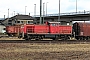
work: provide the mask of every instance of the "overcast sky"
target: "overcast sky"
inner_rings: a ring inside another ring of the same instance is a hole
[[[36,4],[36,14],[39,15],[40,13],[40,0],[0,0],[0,18],[3,18],[5,14],[6,17],[8,17],[8,8],[9,10],[9,17],[13,16],[14,14],[14,10],[15,12],[15,16],[17,13],[21,14],[25,14],[25,6],[27,6],[26,8],[26,12],[27,16],[30,12],[31,15],[34,15],[34,7],[35,5],[33,4]],[[75,12],[76,10],[76,0],[60,0],[61,1],[60,4],[61,2],[60,12],[62,13]],[[58,13],[59,9],[59,0],[46,0],[42,0],[42,3],[45,3],[45,12],[46,10],[46,2],[47,4],[47,14],[49,14]],[[77,11],[82,11],[87,10],[85,11],[90,11],[90,6],[89,8],[90,4],[90,0],[77,0]]]

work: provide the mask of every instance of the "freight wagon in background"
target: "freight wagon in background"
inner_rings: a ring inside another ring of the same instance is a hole
[[[77,40],[88,40],[90,37],[90,23],[82,22],[77,22],[73,24],[73,28],[75,37]]]

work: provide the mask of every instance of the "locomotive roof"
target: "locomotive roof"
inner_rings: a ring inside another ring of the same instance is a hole
[[[8,19],[19,19],[24,20],[22,19],[29,20],[33,19],[34,21],[35,18],[31,16],[27,15],[16,15]]]
[[[51,23],[61,23],[59,22],[48,22]]]

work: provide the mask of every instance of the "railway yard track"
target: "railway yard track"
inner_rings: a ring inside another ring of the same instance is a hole
[[[16,37],[1,37],[0,39],[0,43],[53,43],[66,44],[89,44],[90,43],[90,39],[88,40],[74,40],[76,39],[70,40],[55,40],[49,39],[37,40],[31,39],[33,40],[28,40],[20,39]]]
[[[28,41],[21,39],[10,39],[6,40],[0,39],[0,43],[53,43],[66,44],[89,44],[90,42],[90,40],[48,40],[50,39],[46,40],[28,40]]]

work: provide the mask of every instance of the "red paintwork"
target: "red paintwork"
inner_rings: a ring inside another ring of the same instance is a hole
[[[72,26],[64,25],[60,25],[59,28],[59,30],[58,30],[60,34],[72,34]]]
[[[30,24],[26,25],[23,25],[22,30],[22,32],[27,33],[34,33],[34,25]]]
[[[6,27],[7,33],[24,33],[24,34],[28,33],[41,34],[72,34],[72,26],[62,25],[57,24],[59,23],[50,23],[49,26],[47,22],[46,24],[39,25],[38,23],[38,25],[34,24],[26,24],[18,26],[8,26]]]
[[[50,33],[53,34],[72,34],[72,26],[65,25],[61,25],[55,24],[57,25],[50,25]]]
[[[85,23],[81,22],[83,23],[79,22],[78,23],[79,26],[77,27],[81,29],[78,30],[80,30],[79,34],[80,32],[79,36],[90,36],[90,23],[87,23],[83,22]]]
[[[48,33],[49,29],[48,31],[48,25],[37,25],[27,24],[29,25],[24,25],[23,30],[24,33]]]
[[[50,28],[49,26],[50,32],[52,34],[58,34],[59,32],[59,25],[57,24],[50,24]]]
[[[35,25],[34,28],[34,33],[48,33],[49,31],[48,25]]]
[[[6,26],[6,32],[9,33],[20,33],[20,26]]]
[[[54,24],[50,24],[50,26],[48,25],[24,25],[23,30],[24,33],[29,33],[42,34],[48,33],[53,34],[72,34],[72,26],[62,25]]]

